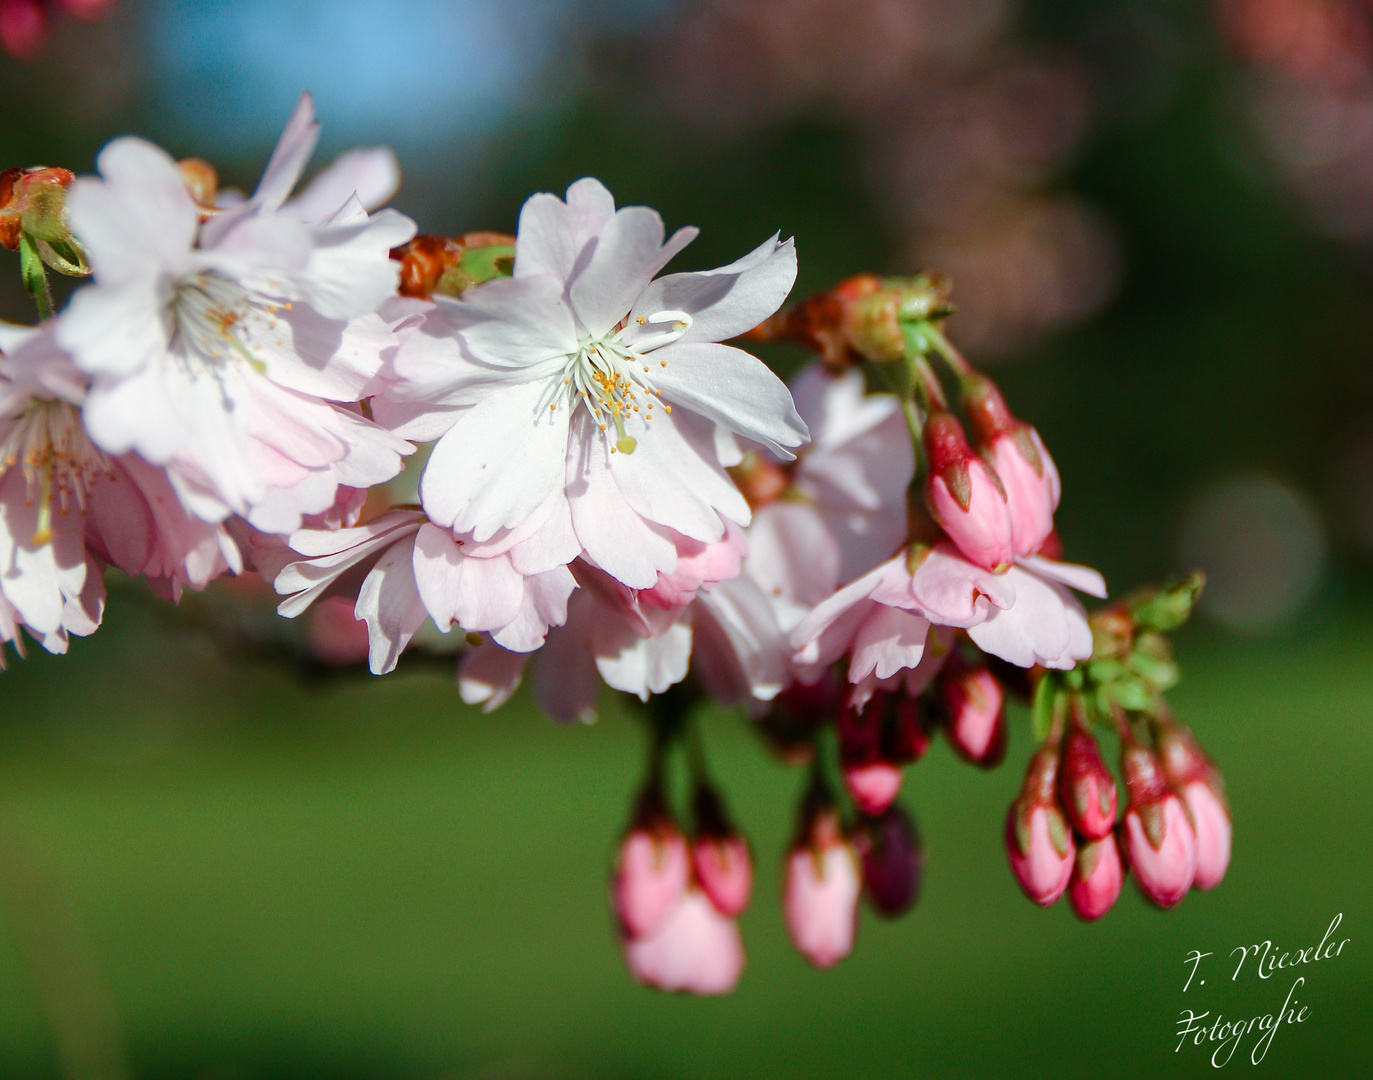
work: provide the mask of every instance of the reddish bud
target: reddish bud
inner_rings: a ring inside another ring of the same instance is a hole
[[[1121,764],[1130,801],[1121,826],[1121,841],[1138,884],[1147,897],[1162,908],[1170,908],[1179,903],[1193,883],[1196,864],[1196,835],[1181,799],[1167,786],[1158,755],[1130,740],[1123,746]]]
[[[194,157],[181,160],[177,164],[188,190],[197,204],[202,207],[209,208],[214,206],[218,189],[217,172],[211,164],[203,159]]]
[[[796,948],[816,967],[829,968],[849,954],[853,947],[856,928],[857,906],[861,888],[857,859],[852,846],[844,836],[837,816],[832,809],[820,809],[813,817],[801,840],[794,845],[787,855],[783,901],[788,932]]]
[[[49,28],[47,18],[36,0],[0,0],[0,45],[9,55],[22,60],[30,59],[38,55],[46,42]]]
[[[1083,730],[1073,730],[1065,740],[1060,771],[1060,792],[1061,802],[1075,830],[1084,837],[1095,840],[1108,836],[1114,828],[1117,808],[1117,795],[1115,782],[1101,757],[1096,740]]]
[[[770,710],[753,726],[778,757],[789,764],[804,764],[813,758],[816,732],[833,721],[840,712],[840,685],[827,670],[815,683],[793,682],[774,698]]]
[[[401,264],[398,290],[401,295],[428,300],[433,293],[458,297],[472,285],[510,273],[514,250],[514,236],[492,232],[474,232],[458,237],[444,237],[422,234],[391,252],[391,258]]]
[[[1004,694],[1000,684],[986,667],[968,668],[947,671],[939,684],[945,707],[945,731],[953,748],[964,759],[985,768],[992,768],[1003,760],[1008,742],[1004,714]]]
[[[973,454],[957,418],[944,410],[935,410],[927,419],[924,431],[924,441],[930,472],[926,485],[926,502],[931,514],[969,560],[992,570],[1003,570],[1013,562],[1015,554],[1010,513],[1005,492],[996,473],[987,462]]]
[[[1078,848],[1068,892],[1070,902],[1076,914],[1085,921],[1094,921],[1106,913],[1115,903],[1121,890],[1124,871],[1115,837],[1109,834],[1103,838],[1086,842]]]
[[[630,937],[641,937],[653,934],[686,891],[690,878],[690,861],[686,839],[666,807],[657,776],[645,786],[638,799],[633,822],[621,842],[611,880],[612,904],[622,930]]]
[[[905,913],[919,900],[925,855],[918,830],[906,811],[898,805],[891,805],[881,816],[865,819],[855,843],[861,855],[864,881],[869,904],[879,915],[895,917]]]
[[[1045,745],[1031,760],[1020,796],[1009,809],[1005,834],[1005,845],[1012,870],[1023,891],[1033,901],[1043,907],[1049,907],[1060,898],[1068,885],[1075,859],[1074,843],[1066,820],[1056,801],[1058,758],[1058,746]]]

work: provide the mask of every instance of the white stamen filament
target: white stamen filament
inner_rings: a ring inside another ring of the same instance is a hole
[[[633,452],[638,442],[625,432],[625,419],[639,410],[641,397],[646,407],[641,415],[645,421],[652,419],[653,398],[661,395],[648,375],[650,368],[640,359],[643,355],[679,339],[692,324],[690,314],[674,310],[643,316],[603,337],[582,339],[577,352],[568,354],[559,386],[565,389],[564,398],[573,410],[580,399],[602,432],[613,426],[617,434],[611,450],[628,454]],[[671,324],[666,330],[644,336],[627,343],[623,340],[631,329],[637,330],[646,324]]]
[[[22,469],[26,487],[27,505],[39,504],[39,517],[32,544],[44,544],[52,540],[51,519],[54,501],[60,514],[65,515],[75,506],[81,512],[85,511],[90,490],[99,476],[111,474],[111,460],[90,442],[83,427],[78,408],[64,401],[34,399],[27,409],[5,427],[0,425],[0,478],[16,465]]]
[[[292,307],[289,303],[248,288],[212,272],[203,272],[178,282],[169,309],[172,326],[172,350],[194,375],[217,373],[233,361],[245,361],[260,373],[264,366],[254,350],[259,338],[278,329],[277,312]]]

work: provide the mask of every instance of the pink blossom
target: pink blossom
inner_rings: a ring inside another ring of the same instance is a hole
[[[748,552],[748,542],[744,529],[725,519],[725,535],[719,540],[707,544],[678,534],[673,538],[677,549],[676,568],[668,575],[659,570],[657,582],[652,588],[638,592],[641,601],[666,610],[688,605],[702,586],[737,577]]]
[[[685,838],[674,826],[660,825],[633,828],[621,843],[611,883],[612,904],[622,929],[631,938],[650,936],[656,932],[685,894],[691,874],[691,863]]]
[[[392,478],[413,446],[366,419],[355,403],[370,394],[396,336],[376,311],[395,290],[398,272],[388,250],[414,233],[413,222],[388,209],[370,217],[355,196],[332,208],[323,220],[307,221],[283,206],[319,135],[307,95],[291,118],[255,194],[238,205],[210,215],[194,199],[176,162],[153,145],[128,137],[109,144],[97,159],[102,177],[77,179],[66,201],[72,229],[90,258],[94,284],[78,289],[57,321],[56,338],[93,381],[83,412],[92,442],[113,456],[133,451],[166,470],[183,505],[204,520],[217,522],[236,512],[264,531],[287,533],[334,502],[337,486],[366,487]]]
[[[624,938],[622,945],[627,965],[638,982],[668,991],[683,991],[699,995],[715,995],[727,993],[735,987],[742,972],[745,960],[742,942],[735,920],[722,914],[700,890],[691,887],[670,910],[654,934],[637,938]]]
[[[12,329],[0,336],[0,489],[0,590],[13,614],[5,621],[21,623],[51,651],[65,652],[68,634],[88,635],[98,627],[104,606],[103,567],[113,565],[133,576],[145,576],[157,594],[176,601],[185,585],[198,589],[223,572],[241,569],[240,553],[223,526],[203,522],[183,510],[167,474],[133,453],[110,456],[93,445],[87,436],[81,413],[89,382],[56,347],[49,332]]]
[[[1124,872],[1114,836],[1109,833],[1102,838],[1085,842],[1078,848],[1068,892],[1070,902],[1076,914],[1085,921],[1094,921],[1106,913],[1116,902],[1122,886]]]
[[[775,237],[733,264],[713,271],[653,277],[696,233],[682,229],[664,244],[662,220],[643,206],[616,209],[608,190],[591,178],[569,187],[566,202],[546,193],[531,197],[521,212],[512,278],[487,282],[428,311],[422,329],[403,338],[392,364],[396,380],[374,403],[375,415],[403,435],[439,439],[420,483],[421,500],[432,521],[482,542],[498,530],[515,528],[550,497],[565,502],[579,546],[589,561],[628,587],[650,590],[677,569],[678,553],[672,532],[707,545],[726,535],[726,520],[747,524],[751,512],[719,461],[715,443],[716,425],[759,442],[784,456],[807,436],[784,385],[756,358],[719,342],[754,326],[781,305],[795,276],[794,248]]]
[[[1025,428],[1020,436],[1002,434],[993,439],[986,451],[987,458],[994,468],[1005,490],[1012,528],[1015,555],[1022,556],[1037,555],[1054,529],[1053,515],[1059,501],[1061,489],[1058,471],[1034,428]]]

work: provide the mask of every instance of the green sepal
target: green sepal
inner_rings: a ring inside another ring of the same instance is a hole
[[[90,275],[90,269],[84,257],[84,253],[73,237],[65,240],[46,241],[38,238],[36,245],[40,256],[46,265],[64,275],[74,277],[86,277]]]
[[[1180,679],[1179,667],[1169,655],[1161,657],[1136,648],[1127,661],[1128,668],[1148,685],[1154,693],[1162,693],[1174,687]]]
[[[1043,677],[1036,686],[1031,706],[1031,718],[1033,734],[1036,741],[1042,741],[1049,735],[1061,693],[1058,677],[1052,673]]]
[[[432,291],[436,294],[455,297],[461,296],[469,287],[501,277],[510,277],[513,271],[514,247],[510,245],[491,245],[466,249],[456,263],[445,270]]]
[[[1055,807],[1051,806],[1046,808],[1046,821],[1048,828],[1049,836],[1054,847],[1061,857],[1066,857],[1069,851],[1069,838],[1066,823],[1063,816]]]
[[[1137,627],[1143,630],[1170,631],[1178,628],[1187,621],[1202,591],[1205,580],[1204,574],[1198,571],[1186,577],[1131,600],[1129,607],[1130,613]]]
[[[20,233],[19,247],[21,279],[25,289],[37,305],[40,319],[47,319],[52,315],[53,305],[45,268],[35,238],[25,231]]]

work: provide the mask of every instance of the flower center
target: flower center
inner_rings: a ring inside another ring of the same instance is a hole
[[[278,312],[291,309],[291,304],[251,289],[212,272],[203,272],[181,280],[176,286],[168,311],[172,324],[171,352],[180,358],[190,374],[199,375],[218,372],[234,361],[245,361],[260,374],[264,365],[253,350],[262,337],[276,332],[279,325]]]
[[[632,323],[626,321],[609,334],[581,340],[577,352],[568,353],[562,376],[563,400],[574,410],[580,401],[609,441],[609,428],[613,426],[616,434],[610,452],[633,453],[638,441],[626,433],[625,422],[637,413],[646,428],[652,419],[656,399],[662,396],[652,380],[654,365],[646,359],[647,355],[681,337],[691,325],[691,317],[684,312],[669,309],[650,316],[640,316]],[[645,326],[664,326],[664,330],[643,332],[629,341],[625,340],[631,330],[642,331]],[[658,369],[666,368],[668,361],[658,360]],[[671,405],[661,405],[663,412],[671,414]],[[557,408],[556,400],[549,408]]]
[[[74,506],[84,513],[90,488],[100,476],[111,472],[111,460],[89,441],[77,407],[62,401],[35,399],[26,410],[15,419],[0,443],[0,477],[16,466],[21,468],[25,479],[27,506],[37,502],[39,507],[38,523],[31,543],[44,544],[52,540],[51,518],[54,502],[63,516]]]

